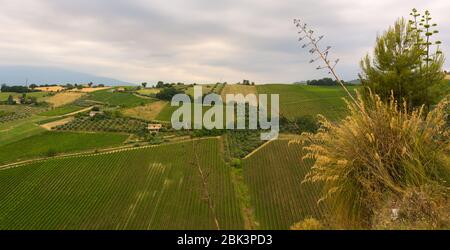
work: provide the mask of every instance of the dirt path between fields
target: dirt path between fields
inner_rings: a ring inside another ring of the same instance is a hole
[[[74,119],[74,117],[68,117],[63,119],[55,121],[40,125],[43,128],[50,131],[53,128],[57,126],[63,125],[68,123]]]

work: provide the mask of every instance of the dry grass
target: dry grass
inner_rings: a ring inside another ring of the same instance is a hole
[[[57,93],[57,94],[53,96],[48,98],[46,101],[55,107],[59,107],[73,102],[85,95],[85,93],[73,92],[64,92],[60,93]]]
[[[222,91],[222,97],[225,101],[226,94],[243,94],[244,96],[248,94],[257,94],[257,91],[256,86],[252,85],[247,85],[227,84]]]
[[[147,95],[156,94],[160,92],[160,89],[158,88],[147,88],[145,89],[141,89],[137,91],[140,94]]]
[[[424,185],[446,185],[450,179],[450,170],[446,157],[449,153],[450,146],[449,133],[447,122],[447,113],[450,103],[450,98],[444,98],[431,113],[425,114],[423,108],[412,111],[407,110],[405,102],[401,108],[391,96],[390,103],[383,103],[377,95],[370,94],[365,100],[358,94],[358,103],[362,110],[353,103],[347,103],[351,114],[339,123],[332,123],[320,116],[320,128],[317,134],[303,133],[304,138],[301,142],[307,143],[305,159],[311,159],[315,161],[310,173],[305,178],[305,182],[320,182],[325,184],[324,194],[321,200],[329,202],[333,210],[333,216],[337,224],[343,227],[358,228],[372,227],[372,219],[374,214],[387,197],[394,196],[402,197],[408,187],[420,187]]]
[[[75,88],[68,91],[73,92],[89,93],[102,90],[109,89],[112,87],[98,87],[94,88],[84,87],[86,88],[78,89]]]
[[[445,77],[446,80],[450,80],[450,74],[447,74]]]
[[[61,86],[52,86],[48,87],[39,87],[35,88],[35,90],[39,90],[45,92],[59,92],[64,90],[65,88]]]
[[[132,108],[124,110],[121,112],[126,116],[127,116],[140,119],[150,120],[154,120],[165,106],[169,103],[168,102],[162,101],[158,101],[151,103],[144,106],[139,106]]]

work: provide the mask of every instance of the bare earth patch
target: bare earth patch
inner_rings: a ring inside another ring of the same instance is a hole
[[[59,93],[49,98],[45,101],[51,104],[55,107],[57,107],[65,105],[73,102],[81,97],[85,95],[85,93],[73,92],[61,92],[63,93]]]
[[[51,123],[42,124],[41,127],[47,130],[51,130],[53,128],[57,126],[63,125],[68,123],[74,119],[74,117],[68,117],[57,121],[49,122]]]
[[[158,101],[151,103],[144,106],[139,106],[121,111],[124,115],[135,118],[149,120],[154,120],[165,106],[169,103],[168,102],[162,101]]]

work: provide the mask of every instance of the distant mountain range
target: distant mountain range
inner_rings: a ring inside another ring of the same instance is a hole
[[[38,85],[47,84],[63,84],[70,83],[72,84],[79,83],[77,84],[93,82],[95,84],[102,84],[110,86],[127,85],[134,85],[134,84],[111,78],[103,77],[90,74],[53,67],[27,66],[0,66],[0,84],[19,85],[25,85],[28,79],[28,85],[33,83]]]

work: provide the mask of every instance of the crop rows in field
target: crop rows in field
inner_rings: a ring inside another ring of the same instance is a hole
[[[147,127],[147,123],[141,120],[123,117],[104,118],[104,119],[93,118],[85,116],[77,117],[69,123],[55,127],[54,129],[64,131],[93,131],[118,132],[135,133],[139,131],[145,130]]]
[[[219,223],[221,229],[242,229],[243,222],[229,170],[224,163],[220,153],[217,139],[208,139],[141,149],[131,149],[119,152],[55,159],[0,171],[0,229],[216,229],[215,217]],[[209,194],[214,208],[210,208],[205,194]],[[206,185],[198,170],[199,165],[206,177]]]
[[[288,140],[277,140],[268,144],[243,161],[244,175],[246,184],[249,188],[252,205],[254,206],[256,219],[260,224],[261,229],[287,229],[295,223],[309,217],[320,219],[325,210],[323,206],[316,204],[320,196],[321,186],[309,183],[303,184],[301,183],[306,173],[310,170],[311,163],[302,161],[302,153],[301,146],[296,144],[288,145]]]
[[[260,139],[261,130],[231,130],[226,132],[225,141],[228,157],[235,158],[243,158],[265,142]]]
[[[17,120],[23,119],[28,117],[32,115],[43,111],[45,109],[41,108],[33,107],[25,105],[0,105],[0,123],[4,123]]]
[[[311,86],[299,85],[277,84],[269,84],[265,85],[258,85],[257,88],[259,94],[279,94],[280,115],[290,119],[306,116],[310,116],[314,117],[320,113],[329,119],[334,120],[342,118],[346,115],[347,111],[346,105],[342,98],[346,96],[345,90],[337,86]],[[356,92],[353,91],[359,87],[349,87],[352,94]]]
[[[89,96],[85,99],[87,100],[104,103],[112,106],[129,107],[133,107],[147,104],[148,103],[154,102],[154,100],[149,98],[142,98],[137,96],[132,93],[128,92],[115,92],[111,89],[106,90],[102,90],[94,92],[89,93]]]

